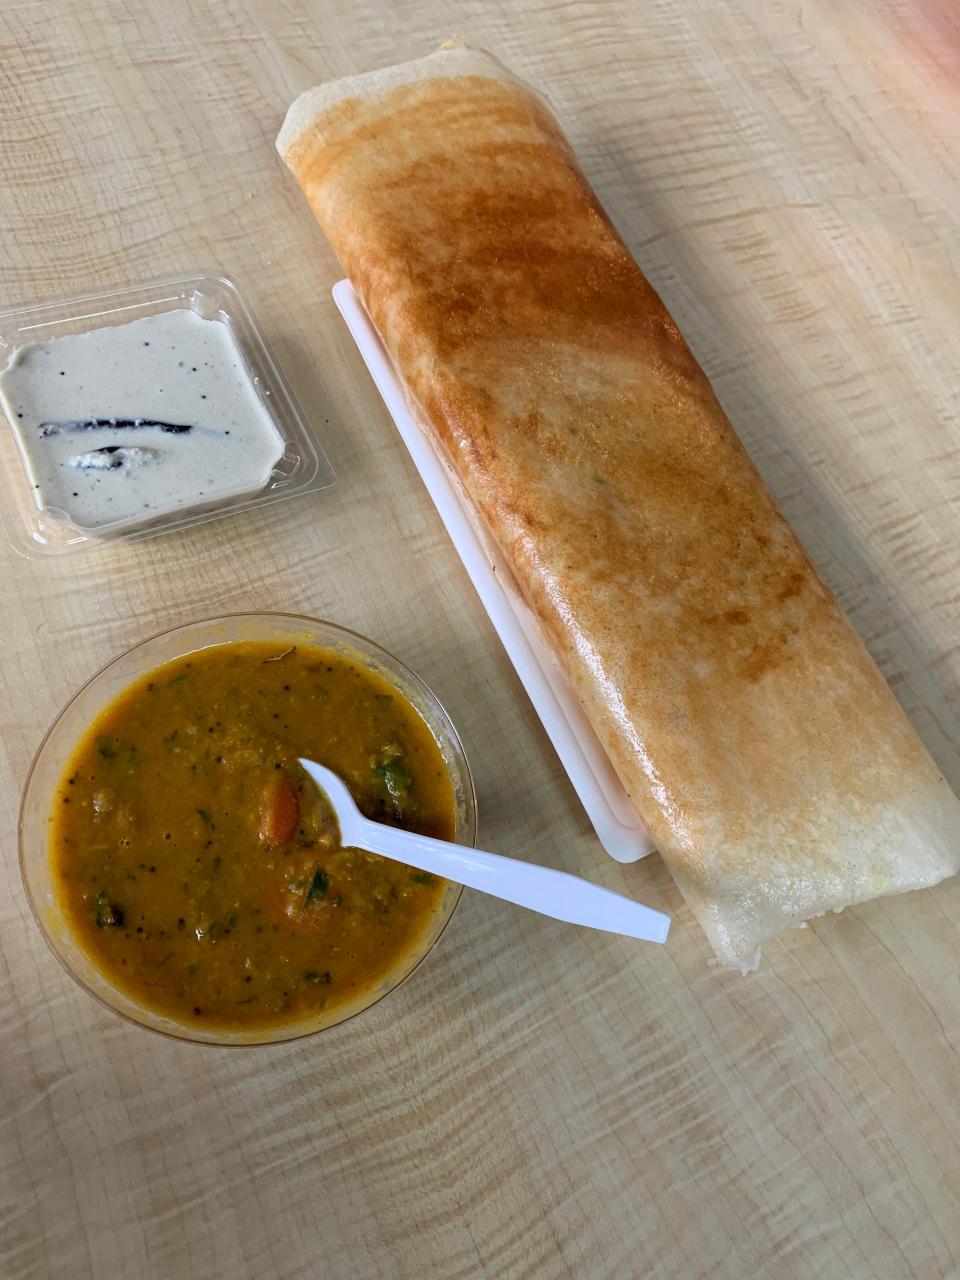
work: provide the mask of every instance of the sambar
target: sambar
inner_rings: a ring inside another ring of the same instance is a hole
[[[455,832],[455,796],[440,749],[424,721],[399,691],[376,673],[329,648],[238,640],[198,651],[142,675],[101,712],[78,744],[57,791],[51,833],[52,870],[59,901],[73,935],[113,985],[155,1011],[198,1026],[241,1031],[309,1020],[379,985],[416,949],[444,895],[445,882],[361,851],[343,848],[326,803],[297,765],[298,756],[312,757],[341,774],[366,815],[450,840]]]

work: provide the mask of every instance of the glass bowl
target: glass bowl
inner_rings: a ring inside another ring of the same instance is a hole
[[[113,985],[76,942],[61,911],[52,877],[48,849],[48,830],[58,786],[75,747],[95,717],[124,689],[149,670],[201,649],[242,640],[328,647],[376,672],[409,701],[427,724],[443,755],[456,799],[456,842],[473,846],[476,838],[476,801],[472,777],[459,737],[444,708],[428,687],[396,658],[365,637],[329,622],[292,614],[250,613],[226,615],[184,625],[155,635],[114,658],[73,696],[44,737],[29,771],[22,798],[19,822],[20,869],[30,906],[48,945],[73,978],[90,994],[118,1014],[150,1030],[189,1041],[221,1045],[262,1044],[286,1041],[334,1027],[370,1007],[406,979],[436,943],[460,899],[461,886],[450,883],[418,945],[404,956],[380,984],[311,1019],[275,1026],[237,1030],[197,1027],[151,1009]]]

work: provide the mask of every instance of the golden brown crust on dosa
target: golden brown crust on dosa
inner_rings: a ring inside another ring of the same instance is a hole
[[[447,452],[561,659],[637,808],[724,962],[747,965],[762,940],[817,913],[886,893],[933,883],[958,869],[958,806],[874,665],[771,498],[669,315],[602,211],[555,120],[539,96],[515,81],[492,59],[459,51],[393,70],[386,84],[374,74],[294,107],[281,148],[439,444]]]

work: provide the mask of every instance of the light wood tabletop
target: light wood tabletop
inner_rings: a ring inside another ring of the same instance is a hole
[[[951,0],[684,0],[358,0],[198,0],[7,1],[0,10],[0,302],[7,305],[213,265],[244,284],[339,478],[334,490],[93,556],[30,562],[1,546],[2,894],[0,898],[0,1274],[4,1277],[658,1277],[944,1278],[960,1271],[960,881],[823,918],[767,947],[761,972],[743,979],[709,967],[707,946],[657,857],[623,868],[603,854],[329,299],[339,268],[272,144],[291,96],[313,82],[420,55],[451,36],[488,48],[548,93],[605,205],[682,328],[759,466],[953,786],[960,786],[960,19]],[[665,950],[555,924],[470,892],[417,976],[356,1021],[288,1047],[224,1050],[181,1045],[126,1024],[84,995],[45,948],[19,884],[16,832],[17,797],[42,733],[70,694],[105,660],[153,631],[216,612],[284,609],[327,617],[369,635],[411,664],[438,693],[460,730],[478,782],[482,845],[577,872],[674,914]]]

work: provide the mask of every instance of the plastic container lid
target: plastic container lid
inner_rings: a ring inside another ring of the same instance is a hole
[[[0,515],[11,547],[31,559],[101,548],[177,530],[237,512],[328,487],[335,482],[334,472],[314,437],[248,303],[232,279],[212,273],[167,278],[80,296],[19,307],[0,314],[0,368],[9,367],[18,350],[30,344],[53,344],[60,338],[123,325],[143,318],[182,309],[227,326],[243,363],[236,377],[246,379],[280,439],[277,460],[263,486],[248,484],[210,494],[184,492],[180,505],[134,521],[129,518],[83,527],[59,509],[39,506],[20,432],[0,399],[0,483],[3,487]],[[78,415],[89,412],[84,404],[77,404]]]

